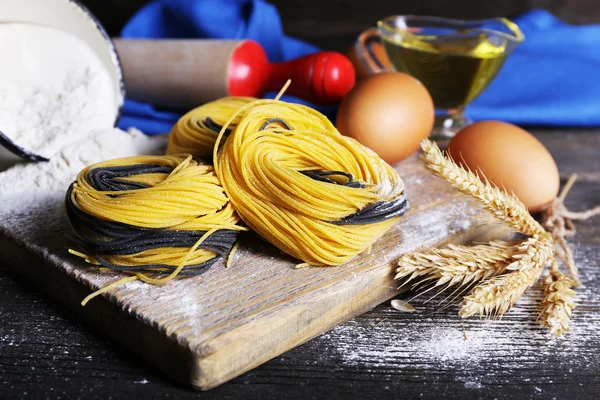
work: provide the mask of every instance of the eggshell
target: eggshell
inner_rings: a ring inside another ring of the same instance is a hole
[[[458,163],[466,166],[474,172],[482,174],[497,186],[513,192],[528,208],[530,212],[538,212],[551,203],[558,193],[560,181],[557,165],[549,152],[536,138],[526,131],[514,125],[497,121],[482,121],[468,126],[462,130],[450,141],[448,150],[453,159]]]
[[[426,88],[415,78],[407,74],[396,72],[388,72],[372,75],[355,86],[344,99],[340,106],[336,122],[336,126],[342,134],[352,137],[373,150],[383,159],[389,163],[400,161],[416,151],[419,147],[420,141],[431,133],[434,121],[434,109],[433,102]]]

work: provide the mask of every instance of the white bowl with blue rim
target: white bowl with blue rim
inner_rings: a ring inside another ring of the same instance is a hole
[[[104,67],[109,73],[114,98],[105,100],[114,106],[114,118],[107,122],[107,127],[116,126],[119,120],[125,96],[122,68],[113,42],[95,16],[84,6],[76,0],[0,0],[0,23],[30,23],[58,29],[76,36],[85,42],[94,52]],[[6,134],[0,132],[0,170],[20,160],[39,161],[47,161],[47,159],[24,148],[12,142]]]

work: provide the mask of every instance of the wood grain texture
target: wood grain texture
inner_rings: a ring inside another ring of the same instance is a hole
[[[96,290],[121,277],[115,274],[100,273],[66,252],[68,227],[65,218],[58,218],[55,226],[37,223],[46,207],[27,210],[27,219],[11,218],[10,203],[0,208],[0,242],[2,246],[0,258],[5,265],[47,290],[51,295],[80,313],[83,317],[181,381],[201,389],[208,389],[220,384],[373,307],[398,293],[393,279],[394,261],[403,252],[451,240],[461,242],[490,231],[490,216],[473,206],[472,201],[425,171],[416,155],[398,166],[400,174],[404,178],[412,208],[375,246],[370,253],[361,255],[342,267],[294,269],[296,262],[251,234],[243,238],[231,269],[219,264],[200,277],[175,280],[157,288],[140,282],[127,283],[83,308],[78,304],[90,288]]]
[[[462,19],[479,19],[501,17],[515,17],[532,9],[545,9],[569,23],[597,23],[600,19],[600,12],[594,0],[494,0],[490,1],[472,0],[464,0],[459,2],[448,0],[406,1],[371,0],[367,3],[356,1],[350,2],[343,0],[307,0],[303,1],[287,0],[280,0],[272,2],[278,7],[286,33],[302,39],[329,50],[345,51],[356,39],[358,33],[375,26],[379,19],[393,15],[431,15]]]
[[[586,280],[586,289],[578,294],[574,322],[575,335],[562,340],[551,340],[535,323],[535,304],[529,300],[513,310],[500,321],[486,322],[475,318],[465,321],[468,337],[489,337],[489,345],[478,347],[478,363],[456,357],[452,362],[433,357],[432,345],[423,340],[408,350],[398,350],[405,336],[415,337],[414,332],[429,332],[433,326],[445,328],[450,335],[463,327],[455,308],[440,310],[435,304],[423,304],[427,297],[412,301],[420,313],[406,314],[393,311],[387,302],[227,383],[207,392],[198,393],[179,384],[173,379],[84,321],[81,317],[50,298],[39,288],[0,264],[0,396],[4,399],[39,398],[65,398],[108,399],[112,398],[251,399],[363,399],[368,398],[447,399],[596,399],[600,388],[600,363],[596,355],[600,353],[599,322],[596,317],[600,311],[600,219],[578,223],[578,236],[569,240],[575,249],[576,260]],[[384,15],[410,12],[421,7],[424,13],[441,15],[475,13],[512,15],[533,7],[544,7],[572,23],[600,22],[600,10],[596,0],[531,0],[392,2],[385,0],[345,2],[329,9],[328,0],[314,3],[291,0],[276,0],[286,33],[302,37],[324,48],[343,50],[353,41],[358,30]],[[564,181],[571,172],[578,172],[580,178],[567,199],[567,205],[574,210],[589,208],[600,203],[600,130],[540,129],[535,132],[557,160]],[[147,0],[84,0],[115,36],[125,21]],[[347,356],[353,348],[355,357]]]
[[[309,40],[323,47],[335,49],[354,39],[359,29],[374,25],[377,19],[390,15],[405,14],[435,15],[460,18],[487,18],[503,16],[511,17],[535,8],[540,8],[548,10],[567,22],[574,24],[600,22],[600,9],[595,0],[465,0],[458,2],[449,0],[405,1],[372,0],[367,3],[363,1],[323,0],[273,0],[269,2],[277,7],[287,34]],[[87,6],[100,20],[111,35],[116,36],[130,17],[151,0],[79,0]],[[190,27],[180,27],[183,32],[189,29],[188,36],[194,34]]]
[[[386,303],[228,383],[199,396],[172,381],[163,374],[81,322],[77,316],[50,301],[35,288],[11,272],[0,273],[0,299],[12,302],[12,307],[2,309],[3,324],[0,330],[0,384],[7,394],[5,398],[48,397],[122,398],[126,396],[233,399],[262,398],[268,399],[335,398],[362,399],[370,397],[385,398],[439,398],[442,394],[448,399],[493,398],[505,399],[524,398],[593,399],[600,388],[598,381],[598,294],[600,253],[597,245],[578,239],[576,258],[586,275],[586,291],[579,294],[573,335],[563,340],[550,340],[535,323],[536,305],[528,299],[499,321],[467,320],[464,326],[470,339],[479,339],[470,360],[465,354],[452,358],[432,345],[431,338],[441,328],[461,341],[463,325],[456,315],[456,309],[441,311],[434,304],[424,305],[424,299],[411,302],[420,310],[417,314],[398,313]],[[480,344],[483,335],[489,339],[485,345]]]
[[[498,399],[520,398],[595,399],[600,388],[600,342],[596,331],[600,328],[600,233],[597,219],[578,223],[578,235],[570,241],[586,287],[577,294],[573,331],[564,339],[552,340],[536,325],[537,306],[530,296],[499,321],[481,321],[474,318],[461,322],[454,307],[441,311],[435,303],[425,303],[426,297],[411,301],[419,313],[400,313],[390,308],[388,302],[312,340],[211,391],[201,393],[201,398],[247,398],[301,399],[301,398],[432,398],[443,396],[451,399],[499,398]],[[122,398],[127,396],[197,398],[200,395],[179,384],[47,297],[37,287],[5,268],[0,267],[0,385],[4,398]],[[578,171],[582,177],[567,198],[567,206],[575,210],[587,209],[600,202],[600,166],[595,155],[600,153],[600,136],[596,130],[536,130],[537,136],[550,150],[562,171]],[[469,337],[478,345],[473,347],[473,357],[469,360],[463,347],[457,347],[456,333],[462,333],[463,323]],[[463,348],[459,355],[450,359],[437,345],[443,336],[457,348]],[[581,152],[569,152],[568,147],[581,149]],[[534,300],[540,292],[530,292]],[[75,296],[78,301],[84,293]]]

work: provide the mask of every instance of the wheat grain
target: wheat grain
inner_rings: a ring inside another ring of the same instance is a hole
[[[465,297],[460,307],[459,316],[465,318],[478,314],[487,317],[503,314],[509,310],[521,297],[526,289],[535,283],[542,271],[542,267],[538,267],[514,272],[500,276],[484,283],[477,287],[470,295]]]
[[[548,262],[553,261],[553,268],[544,282],[546,286],[541,319],[543,325],[549,327],[551,335],[560,336],[569,329],[572,311],[575,307],[573,286],[576,282],[558,271],[556,261],[556,244],[553,235],[545,230],[529,213],[526,207],[514,195],[500,189],[478,175],[459,166],[450,159],[446,158],[435,143],[425,138],[420,144],[424,152],[422,156],[428,169],[437,176],[441,177],[465,194],[471,195],[481,202],[492,214],[529,238],[519,243],[495,242],[470,247],[453,245],[440,249],[433,249],[419,253],[409,253],[400,257],[395,278],[404,280],[403,285],[413,281],[413,288],[423,284],[430,284],[443,290],[453,287],[468,287],[477,284],[470,294],[462,299],[459,314],[462,318],[478,315],[489,317],[506,313],[539,278]]]
[[[478,285],[470,295],[466,296],[461,304],[459,314],[463,319],[477,314],[486,317],[504,314],[520,299],[524,292],[538,280],[546,264],[553,256],[554,243],[551,236],[547,233],[538,238],[529,238],[520,248],[525,254],[519,253],[512,258],[518,258],[514,263],[520,267],[510,273],[495,277]]]
[[[473,246],[450,245],[446,248],[432,249],[418,253],[414,252],[402,255],[398,262],[395,279],[404,281],[402,285],[415,281],[413,288],[425,283],[435,282],[434,286],[439,287],[441,291],[456,286],[468,286],[476,282],[481,281],[505,272],[507,267],[512,261],[512,257],[518,250],[519,246],[511,242],[492,241],[488,244]]]
[[[575,281],[559,271],[555,266],[543,282],[545,286],[544,297],[542,301],[542,311],[540,317],[542,325],[548,327],[552,336],[561,336],[569,330],[571,322],[572,312],[576,305],[573,299],[576,293],[572,288],[575,284]]]
[[[534,266],[540,263],[544,264],[548,261],[554,258],[555,249],[553,237],[548,233],[544,233],[543,235],[531,237],[524,241],[519,245],[517,250],[512,257],[514,261],[507,266],[507,270],[520,270]],[[537,244],[543,241],[546,245],[541,246]]]
[[[395,309],[402,312],[416,312],[417,310],[409,303],[405,301],[397,299],[391,301],[391,306]]]
[[[546,232],[541,225],[531,217],[526,207],[513,195],[492,185],[488,181],[484,182],[474,173],[459,166],[450,159],[446,158],[436,144],[425,138],[421,143],[423,151],[422,157],[426,163],[429,170],[437,176],[444,179],[462,192],[478,199],[494,216],[510,225],[516,230],[529,236],[541,235]]]

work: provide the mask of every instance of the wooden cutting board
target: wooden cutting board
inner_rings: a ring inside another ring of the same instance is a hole
[[[177,279],[159,287],[132,281],[82,307],[79,302],[89,293],[121,278],[118,274],[101,273],[68,253],[68,222],[57,204],[38,206],[21,215],[16,215],[4,202],[0,202],[0,262],[44,289],[52,296],[77,312],[85,319],[180,381],[202,390],[210,389],[261,364],[274,357],[395,296],[398,284],[393,279],[396,260],[400,254],[412,250],[431,247],[446,242],[461,243],[475,240],[487,240],[498,235],[489,214],[481,210],[474,201],[459,193],[446,183],[426,172],[416,155],[396,166],[405,182],[411,209],[389,232],[373,246],[371,251],[340,267],[294,269],[298,261],[283,254],[251,233],[245,235],[229,269],[219,262],[202,276]],[[53,223],[41,223],[43,213],[56,213]],[[33,180],[22,185],[35,185]]]

